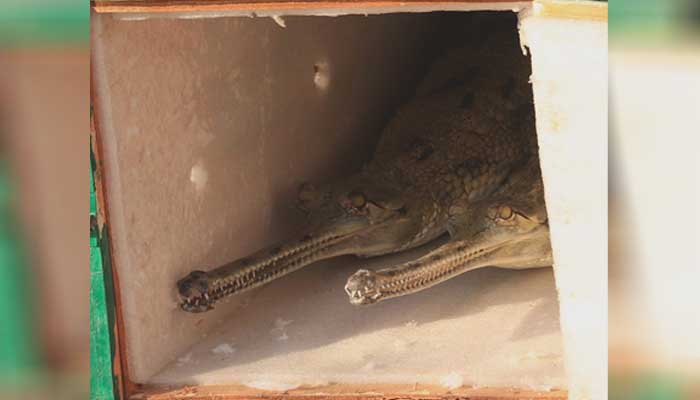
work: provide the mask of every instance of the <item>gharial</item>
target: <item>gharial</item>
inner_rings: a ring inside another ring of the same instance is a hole
[[[528,82],[529,60],[521,54],[517,42],[510,37],[496,35],[474,46],[451,51],[434,63],[410,102],[401,107],[383,131],[372,160],[354,175],[316,188],[308,184],[301,185],[298,202],[311,216],[309,228],[296,239],[264,250],[209,271],[194,271],[177,282],[181,309],[190,312],[208,311],[223,298],[258,287],[319,260],[347,254],[368,257],[398,252],[422,245],[448,233],[449,240],[420,258],[376,271],[360,269],[348,279],[345,289],[352,304],[365,305],[423,290],[470,270],[481,267],[526,268],[552,266],[552,258],[537,148],[531,90]]]

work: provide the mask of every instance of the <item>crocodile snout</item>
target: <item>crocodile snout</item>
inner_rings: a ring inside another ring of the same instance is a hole
[[[190,312],[203,312],[212,309],[212,300],[209,291],[209,279],[206,272],[197,270],[192,272],[182,279],[177,282],[177,286],[180,297],[180,307],[184,310]]]

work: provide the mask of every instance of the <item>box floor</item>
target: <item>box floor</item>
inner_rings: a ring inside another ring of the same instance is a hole
[[[225,321],[219,329],[203,337],[201,341],[154,377],[151,384],[243,384],[257,389],[287,390],[304,385],[387,383],[441,385],[451,387],[465,385],[543,389],[565,387],[556,293],[551,268],[516,271],[487,268],[470,272],[421,293],[391,300],[368,307],[356,307],[349,304],[343,288],[346,278],[360,266],[376,267],[387,263],[387,259],[362,260],[349,257],[315,265],[274,282],[253,293],[242,307]]]

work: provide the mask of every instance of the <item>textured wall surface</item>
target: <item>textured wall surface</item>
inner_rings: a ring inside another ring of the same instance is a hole
[[[424,41],[414,39],[426,31],[429,17],[398,15],[390,17],[286,18],[286,29],[270,18],[245,18],[118,20],[109,15],[95,15],[92,28],[98,115],[105,149],[104,161],[116,267],[119,271],[130,375],[136,382],[144,382],[233,311],[240,298],[205,315],[185,314],[176,308],[175,282],[191,270],[212,268],[287,236],[295,225],[294,197],[301,180],[321,180],[356,169],[368,156],[387,117],[419,75],[414,62]]]

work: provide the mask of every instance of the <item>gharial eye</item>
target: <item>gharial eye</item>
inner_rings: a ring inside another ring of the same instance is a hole
[[[359,209],[363,208],[366,204],[366,200],[365,195],[360,192],[356,192],[356,191],[349,194],[348,193],[348,198],[353,207]]]
[[[513,209],[511,207],[507,206],[501,206],[498,211],[498,218],[504,220],[510,220],[514,215]]]

